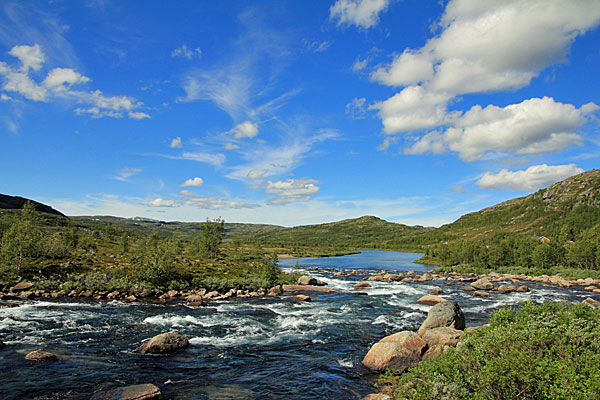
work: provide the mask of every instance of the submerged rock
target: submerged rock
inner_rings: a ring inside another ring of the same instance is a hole
[[[458,304],[454,301],[444,301],[446,302],[439,303],[433,306],[430,310],[426,319],[418,330],[418,334],[421,336],[429,329],[441,327],[451,327],[460,330],[464,330],[465,326],[465,318],[463,313]]]
[[[363,365],[370,369],[379,371],[387,369],[398,370],[405,370],[420,361],[428,346],[426,342],[414,332],[408,331],[402,331],[384,338],[373,345],[362,361]]]
[[[141,384],[139,385],[135,385],[122,387],[102,392],[97,393],[90,397],[90,400],[159,400],[164,398],[159,388],[152,384]]]
[[[148,341],[138,348],[137,352],[141,354],[168,354],[183,349],[189,345],[189,340],[183,335],[171,332],[160,334],[152,338]]]
[[[36,362],[50,362],[57,361],[58,357],[55,355],[51,353],[40,350],[36,350],[29,353],[25,356],[25,359]]]

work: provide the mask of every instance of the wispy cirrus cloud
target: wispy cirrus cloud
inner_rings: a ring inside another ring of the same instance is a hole
[[[124,182],[129,182],[129,178],[130,178],[144,171],[140,168],[135,168],[125,167],[117,171],[115,176],[113,176],[113,179],[118,180]]]

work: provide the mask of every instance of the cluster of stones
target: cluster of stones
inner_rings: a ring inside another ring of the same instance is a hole
[[[477,328],[477,327],[468,328],[465,332],[465,317],[458,304],[453,301],[444,300],[434,305],[430,310],[427,317],[420,327],[417,332],[409,331],[402,331],[385,337],[373,345],[362,361],[363,365],[371,370],[382,371],[389,369],[402,371],[407,369],[419,362],[440,355],[452,347],[457,347],[465,334]],[[390,398],[384,394],[370,394],[362,400],[383,400]]]
[[[74,298],[101,301],[107,301],[120,300],[130,302],[142,300],[160,303],[165,303],[170,300],[179,299],[185,299],[194,305],[200,305],[205,301],[215,301],[233,298],[251,298],[267,296],[278,296],[284,292],[312,291],[335,292],[334,290],[321,288],[327,284],[307,276],[303,276],[299,280],[297,285],[279,285],[269,288],[260,288],[256,291],[231,289],[225,292],[209,291],[205,289],[191,290],[170,290],[164,293],[156,290],[132,288],[129,292],[113,291],[103,291],[99,292],[85,291],[68,291],[62,290],[56,291],[34,290],[34,285],[30,282],[22,282],[10,288],[7,293],[0,293],[0,300],[54,299],[65,298]]]

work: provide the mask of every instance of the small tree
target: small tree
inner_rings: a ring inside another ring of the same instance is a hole
[[[39,225],[38,216],[34,206],[31,202],[27,202],[23,207],[19,215],[4,234],[2,238],[2,245],[0,254],[5,262],[13,267],[14,272],[18,277],[25,272],[26,266],[26,257],[34,257],[38,255],[38,247],[42,238],[42,234]]]
[[[197,256],[204,258],[217,258],[220,253],[220,249],[219,249],[222,239],[224,228],[224,220],[220,217],[212,221],[208,219],[201,225],[201,235],[195,238],[192,244],[193,250]]]

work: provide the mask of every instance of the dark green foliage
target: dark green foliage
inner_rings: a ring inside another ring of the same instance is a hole
[[[479,329],[467,337],[461,347],[417,365],[394,381],[392,373],[383,376],[380,383],[384,385],[393,381],[394,399],[533,399],[600,399],[600,310],[595,310],[586,304],[572,305],[565,303],[547,303],[543,305],[524,303],[521,308],[504,308],[493,313],[489,327]]]

